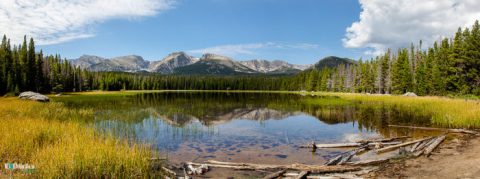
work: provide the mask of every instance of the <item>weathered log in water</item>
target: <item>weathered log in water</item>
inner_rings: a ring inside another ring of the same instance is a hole
[[[381,153],[386,152],[397,149],[398,148],[414,144],[418,142],[420,142],[431,139],[433,137],[427,137],[429,138],[425,138],[412,141],[403,143],[396,145],[391,146],[379,149],[376,150],[376,153]]]
[[[438,145],[445,140],[446,136],[444,134],[443,136],[437,137],[432,144],[430,144],[427,148],[426,146],[424,154],[427,156],[429,156],[434,149],[438,147],[436,146],[440,146]]]
[[[265,170],[269,169],[274,170],[276,169],[279,170],[287,169],[303,171],[308,171],[314,173],[323,173],[342,172],[357,171],[362,169],[360,167],[350,166],[337,166],[315,165],[296,164],[286,165],[278,165],[262,164],[242,163],[224,162],[209,160],[206,165],[210,167],[225,168],[240,170]],[[198,163],[189,162],[186,164],[197,165],[203,165]]]
[[[410,152],[414,152],[418,146],[419,147],[423,142],[422,140],[422,142],[418,142],[414,144],[415,145],[411,147],[413,148],[410,149]]]
[[[353,162],[347,162],[346,165],[355,166],[360,166],[375,165],[387,162],[391,159],[388,158],[386,159],[370,160],[361,161]]]
[[[326,176],[312,175],[305,177],[308,179],[356,179],[358,178],[359,179],[363,177],[357,177],[356,175],[352,174],[348,175],[340,175]]]
[[[177,174],[177,173],[165,167],[161,167],[163,170],[173,176],[176,176]]]
[[[433,138],[422,142],[422,144],[421,144],[417,147],[413,153],[413,156],[417,157],[423,154],[424,152],[425,147],[429,146],[435,139],[436,138]]]
[[[282,176],[286,171],[287,170],[280,170],[280,171],[270,174],[264,177],[263,179],[274,179]]]
[[[362,147],[366,145],[370,147],[374,147],[378,145],[384,146],[389,145],[396,145],[402,143],[400,142],[373,142],[371,143],[366,143],[368,144],[362,143],[344,143],[326,144],[319,144],[302,146],[299,148],[347,148],[358,147]]]
[[[358,143],[377,143],[390,142],[394,141],[399,140],[410,138],[412,137],[410,136],[399,136],[401,137],[396,137],[380,139],[376,139],[362,140],[356,142]]]
[[[447,131],[453,133],[464,133],[469,134],[476,135],[480,134],[476,131],[469,130],[463,129],[451,129],[443,128],[425,127],[410,126],[394,125],[389,125],[389,127],[406,128],[416,129],[427,130],[434,130]]]
[[[349,151],[339,155],[336,157],[326,162],[325,165],[329,166],[334,165],[341,165],[346,163],[355,155],[366,150],[366,146],[365,146]]]

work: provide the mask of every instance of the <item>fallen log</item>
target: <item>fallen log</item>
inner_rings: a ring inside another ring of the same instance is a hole
[[[161,168],[166,172],[173,176],[177,176],[177,173],[167,168],[162,166]]]
[[[346,148],[357,147],[361,147],[367,145],[370,147],[373,147],[377,145],[384,145],[382,146],[389,145],[396,145],[402,143],[400,142],[374,142],[372,143],[366,143],[368,144],[362,143],[344,143],[326,144],[319,144],[311,145],[301,146],[301,148]],[[313,147],[314,146],[316,147]]]
[[[291,172],[289,173],[284,173],[283,176],[286,177],[295,177],[299,175],[299,173]]]
[[[423,143],[423,140],[422,142],[418,142],[413,145],[415,146],[412,146],[412,149],[411,147],[410,152],[414,152],[419,145]]]
[[[425,147],[429,146],[435,139],[436,138],[432,138],[432,139],[425,141],[418,147],[417,147],[415,152],[412,154],[416,157],[417,157],[423,154],[424,152]]]
[[[410,136],[401,136],[399,137],[395,137],[382,139],[378,139],[362,140],[356,142],[358,143],[369,143],[388,142],[404,139],[411,138]]]
[[[314,145],[317,148],[338,148],[355,147],[359,147],[363,145],[362,143],[336,143],[334,144],[316,144]],[[302,148],[309,148],[313,147],[313,145],[308,145],[306,146],[302,146]]]
[[[356,178],[360,179],[363,177],[357,177],[356,175],[352,174],[348,175],[339,175],[325,176],[313,175],[307,176],[307,179],[358,179]]]
[[[351,158],[361,152],[365,151],[367,149],[364,147],[356,149],[352,152],[351,152],[346,156],[341,159],[340,162],[337,163],[337,165],[342,165],[349,161]]]
[[[325,165],[329,166],[334,165],[341,165],[346,163],[347,162],[355,155],[366,150],[367,146],[365,144],[365,146],[355,149],[354,150],[343,153],[330,160],[325,163]]]
[[[424,154],[427,156],[429,156],[432,151],[442,142],[445,140],[446,136],[444,135],[442,136],[441,136],[435,139],[434,142],[427,147],[426,146]]]
[[[299,173],[294,179],[302,179],[306,177],[309,173],[308,171],[303,171]]]
[[[376,150],[376,153],[380,153],[389,151],[394,150],[398,148],[414,144],[418,142],[424,141],[433,138],[431,137],[428,138],[420,139],[408,142],[403,143],[396,145],[391,146],[379,149]]]
[[[359,166],[374,165],[387,162],[391,159],[386,158],[388,159],[386,159],[370,160],[354,162],[350,162],[346,163],[346,165],[355,166]]]
[[[210,167],[223,168],[227,168],[241,170],[258,170],[275,169],[279,169],[307,171],[321,173],[338,172],[342,172],[357,171],[361,169],[360,167],[348,166],[337,166],[315,165],[296,164],[286,165],[278,165],[260,164],[242,163],[224,162],[209,160],[206,165]],[[203,165],[199,163],[188,162],[188,164],[197,165]]]
[[[282,176],[286,171],[287,170],[280,170],[280,171],[270,174],[264,177],[263,179],[274,179]]]
[[[478,132],[470,130],[462,129],[451,129],[443,128],[425,127],[409,126],[397,125],[389,125],[389,127],[406,128],[416,129],[427,130],[436,130],[447,131],[453,133],[463,133],[475,135],[478,135]]]

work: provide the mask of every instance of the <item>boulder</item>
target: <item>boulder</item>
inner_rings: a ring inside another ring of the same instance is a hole
[[[43,102],[48,102],[49,100],[50,99],[46,96],[39,93],[32,92],[30,91],[26,91],[28,92],[24,92],[20,93],[19,97],[20,99],[31,100]]]
[[[404,94],[403,95],[403,96],[410,97],[416,97],[418,96],[414,93],[412,92],[408,92]]]

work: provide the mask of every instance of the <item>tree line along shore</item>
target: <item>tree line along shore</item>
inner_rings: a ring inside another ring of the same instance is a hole
[[[24,91],[34,91],[43,93],[100,90],[110,91],[115,90],[266,90],[271,91],[275,90],[296,91],[304,90],[311,91],[344,92],[394,94],[402,94],[408,92],[413,92],[419,95],[435,95],[439,96],[452,95],[480,95],[480,30],[479,23],[477,20],[471,28],[459,29],[453,38],[447,38],[434,43],[432,47],[424,48],[421,41],[417,46],[412,44],[410,48],[401,48],[397,50],[387,50],[384,54],[368,60],[361,60],[351,63],[342,63],[332,68],[312,68],[292,76],[251,75],[227,76],[195,76],[163,75],[152,73],[95,72],[75,67],[66,59],[62,59],[60,55],[44,55],[42,51],[36,52],[34,40],[30,39],[27,45],[26,36],[22,44],[12,46],[9,39],[4,36],[0,45],[0,95],[15,94]]]

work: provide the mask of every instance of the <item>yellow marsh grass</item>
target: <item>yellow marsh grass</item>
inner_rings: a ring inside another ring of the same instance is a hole
[[[434,125],[443,127],[458,128],[480,128],[480,100],[469,100],[456,98],[436,97],[407,97],[401,96],[379,95],[351,94],[352,93],[315,93],[318,95],[338,96],[343,99],[356,101],[368,105],[384,104],[397,106],[399,109],[414,112],[420,115],[425,115],[432,116],[431,121]]]
[[[91,128],[77,122],[68,120],[91,116],[93,111],[87,109],[81,110],[71,110],[66,108],[60,103],[41,103],[29,101],[21,101],[14,98],[0,98],[0,147],[0,160],[2,164],[6,162],[28,163],[37,166],[36,175],[41,178],[98,178],[102,177],[113,178],[141,178],[148,177],[150,170],[148,159],[153,156],[152,151],[145,146],[136,145],[132,146],[109,135],[100,135]]]

